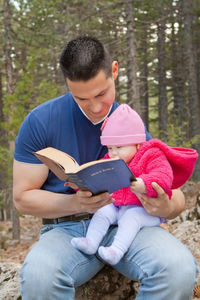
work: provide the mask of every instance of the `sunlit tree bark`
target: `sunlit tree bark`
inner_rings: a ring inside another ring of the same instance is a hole
[[[7,90],[8,94],[13,94],[14,90],[14,78],[13,74],[12,57],[11,35],[10,12],[10,5],[9,0],[4,0],[4,15],[5,45],[5,56],[6,70],[7,86]],[[9,201],[12,203],[10,203],[12,214],[12,227],[13,239],[20,239],[20,230],[19,217],[13,203],[13,201]],[[13,142],[11,140],[10,144],[10,148],[12,154],[13,148]]]

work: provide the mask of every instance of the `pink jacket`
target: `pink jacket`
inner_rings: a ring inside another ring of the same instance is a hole
[[[171,198],[172,193],[171,189],[177,188],[181,186],[189,179],[192,174],[196,161],[198,157],[197,151],[193,149],[183,148],[171,147],[157,139],[153,139],[147,142],[144,142],[136,154],[133,158],[128,165],[131,170],[135,176],[141,178],[144,182],[146,186],[147,191],[146,195],[152,197],[157,197],[157,194],[151,185],[152,181],[158,183],[165,191],[169,196]],[[143,206],[135,194],[131,192],[130,187],[127,187],[114,192],[112,196],[115,199],[114,206],[129,205],[138,205]],[[110,158],[107,153],[104,158]]]

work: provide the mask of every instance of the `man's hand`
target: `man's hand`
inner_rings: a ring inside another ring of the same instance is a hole
[[[152,185],[152,186],[157,193],[157,198],[152,198],[142,194],[143,195],[137,195],[146,211],[151,215],[156,216],[167,218],[169,217],[172,212],[173,208],[173,199],[170,200],[168,196],[165,192],[157,183],[153,182]]]
[[[77,185],[71,182],[67,182],[63,185],[70,187],[76,191],[75,198],[76,196],[75,202],[76,200],[77,209],[79,209],[81,213],[82,212],[94,213],[100,208],[104,206],[113,202],[112,195],[109,195],[109,193],[104,193],[94,196],[91,195],[93,194],[89,191],[84,191],[79,189]]]
[[[106,192],[95,196],[92,196],[92,194],[90,191],[86,191],[78,190],[76,194],[75,195],[76,198],[73,200],[76,201],[76,202],[78,210],[81,212],[95,213],[98,209],[104,206],[113,202],[111,195],[108,195],[110,194]]]

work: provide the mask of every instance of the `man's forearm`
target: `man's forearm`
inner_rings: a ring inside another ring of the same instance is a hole
[[[16,207],[22,214],[26,214],[44,218],[55,218],[73,214],[78,213],[80,209],[77,204],[75,200],[76,194],[67,194],[55,193],[47,191],[40,190],[34,189],[36,190],[25,191],[21,194],[20,199],[16,199],[14,202]]]
[[[183,193],[180,189],[174,189],[176,190],[172,190],[172,197],[170,201],[170,206],[169,213],[166,218],[168,219],[172,219],[178,216],[185,208],[185,197]]]

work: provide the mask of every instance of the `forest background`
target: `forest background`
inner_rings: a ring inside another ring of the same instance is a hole
[[[88,34],[99,38],[109,50],[114,60],[119,61],[119,76],[116,82],[117,95],[116,100],[121,103],[127,103],[140,113],[149,131],[154,138],[159,138],[173,146],[194,147],[200,154],[200,0],[100,0],[47,0],[0,0],[0,42],[2,46],[0,50],[0,220],[8,219],[13,215],[13,238],[19,238],[19,221],[18,214],[12,205],[12,165],[14,145],[14,141],[23,120],[30,110],[41,103],[65,93],[67,89],[59,65],[59,57],[62,50],[69,40],[81,34]],[[198,160],[192,179],[196,181],[200,180],[200,160]]]

